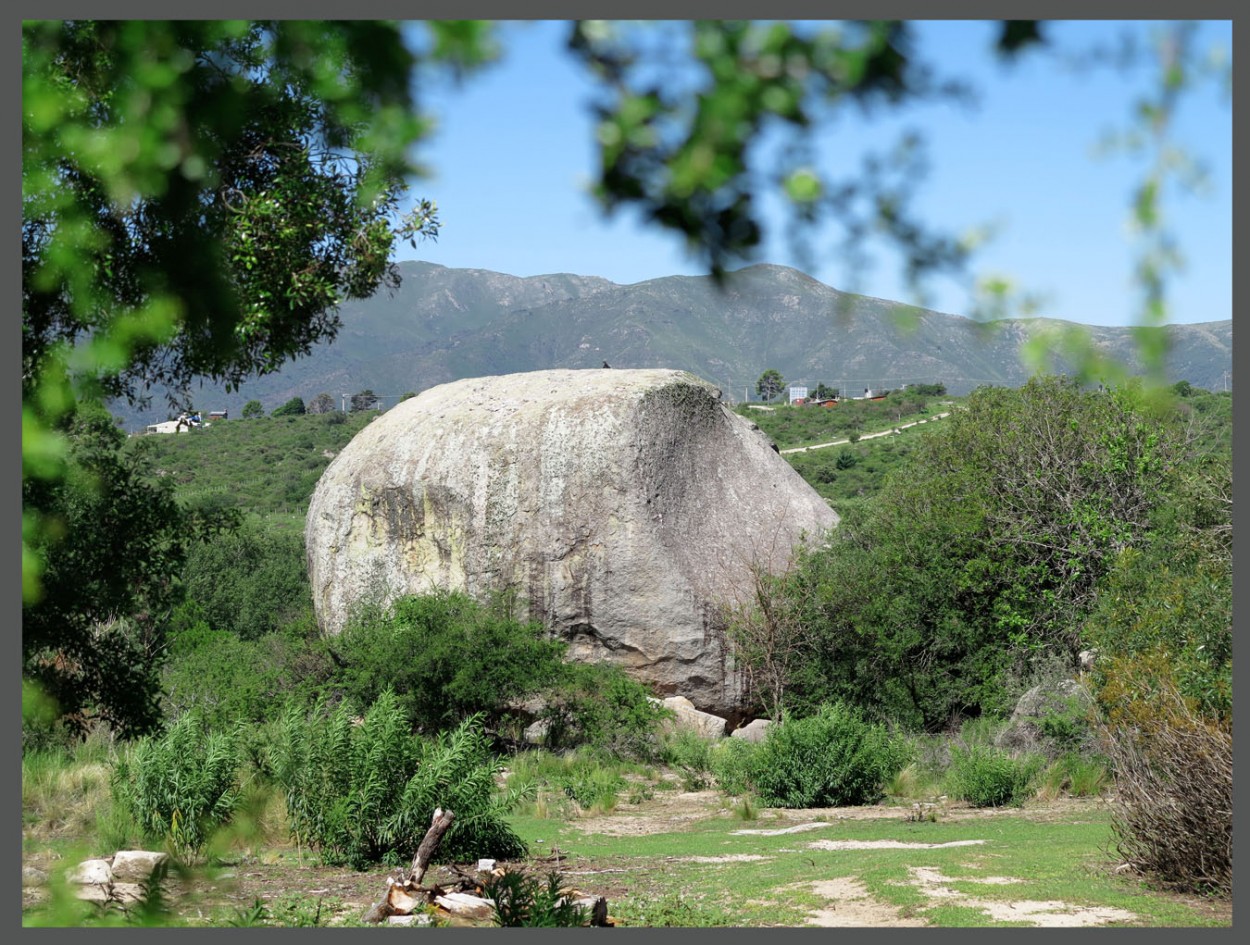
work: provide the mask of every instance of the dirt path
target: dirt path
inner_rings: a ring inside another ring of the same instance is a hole
[[[924,420],[914,421],[874,433],[863,434],[858,438],[861,441],[893,434],[917,425],[949,416],[949,410],[932,416]],[[778,451],[783,455],[806,452],[850,443],[850,438],[844,438],[839,440],[802,447],[790,448]]]

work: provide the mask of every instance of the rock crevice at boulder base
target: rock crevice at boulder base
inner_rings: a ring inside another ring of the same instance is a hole
[[[732,669],[723,632],[723,606],[750,598],[752,568],[782,571],[800,540],[821,541],[838,517],[774,450],[766,437],[722,404],[716,387],[681,371],[598,369],[548,371],[458,381],[428,390],[376,418],[332,461],[313,494],[306,527],[308,563],[318,621],[326,632],[339,632],[357,603],[443,589],[463,591],[484,600],[500,592],[514,595],[522,611],[569,641],[571,659],[617,662],[663,695],[684,695],[701,709],[734,718],[742,700],[742,681]]]

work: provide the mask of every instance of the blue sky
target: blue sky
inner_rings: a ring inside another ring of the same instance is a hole
[[[979,103],[971,108],[939,103],[912,107],[902,116],[867,121],[848,115],[819,140],[818,167],[840,169],[865,146],[885,146],[903,127],[919,130],[927,139],[932,171],[919,188],[916,205],[928,223],[958,234],[991,222],[1000,227],[997,237],[975,257],[972,274],[1003,275],[1045,299],[1039,314],[1098,325],[1132,325],[1139,307],[1132,281],[1134,250],[1129,224],[1131,192],[1146,167],[1145,158],[1093,155],[1105,131],[1127,128],[1133,103],[1150,87],[1146,69],[1122,72],[1108,66],[1084,73],[1062,67],[1057,58],[1130,30],[1145,40],[1150,23],[1075,22],[1047,24],[1054,50],[1005,67],[990,56],[991,26],[978,22],[920,23],[919,52],[949,76],[967,79],[979,90]],[[622,284],[677,274],[701,274],[677,236],[639,225],[627,212],[607,220],[585,191],[594,167],[592,86],[563,47],[566,28],[562,23],[504,24],[502,60],[454,87],[450,83],[420,90],[421,105],[438,119],[438,130],[416,153],[432,175],[413,182],[413,194],[436,199],[444,225],[439,240],[399,254],[452,267],[483,268],[523,276],[559,272],[602,276]],[[1197,322],[1232,318],[1232,108],[1211,81],[1185,96],[1173,138],[1211,168],[1206,194],[1165,193],[1164,213],[1186,256],[1185,270],[1169,283],[1170,321]],[[912,301],[893,256],[879,250],[869,271],[848,272],[830,234],[815,234],[813,264],[800,267],[825,283],[884,298]],[[967,281],[931,280],[929,307],[962,315],[971,309]],[[774,233],[756,261],[798,266],[781,233],[781,218],[770,216]],[[1209,21],[1198,28],[1198,49],[1221,46],[1231,55],[1231,23]]]

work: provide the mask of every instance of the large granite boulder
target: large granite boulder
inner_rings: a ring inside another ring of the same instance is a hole
[[[718,389],[684,371],[603,369],[547,371],[459,381],[428,390],[373,420],[330,464],[312,496],[305,535],[317,619],[327,632],[339,632],[356,602],[449,588],[485,598],[496,592],[513,592],[524,610],[567,639],[574,660],[615,662],[662,693],[687,696],[699,709],[734,718],[742,695],[740,679],[729,669],[721,623],[721,606],[749,596],[751,567],[782,570],[803,535],[818,542],[839,518],[779,455],[759,429],[721,404]]]

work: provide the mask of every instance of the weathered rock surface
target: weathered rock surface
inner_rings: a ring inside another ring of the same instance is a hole
[[[733,717],[741,694],[740,681],[728,669],[719,607],[749,592],[751,565],[780,571],[803,534],[819,539],[838,517],[777,453],[759,430],[721,404],[716,388],[683,371],[602,369],[550,371],[459,381],[429,390],[374,419],[331,463],[311,499],[306,535],[310,576],[319,622],[329,633],[341,630],[354,603],[449,588],[484,598],[495,592],[514,592],[522,608],[568,640],[573,659],[614,662],[663,693],[685,695],[700,709]]]
[[[169,860],[168,854],[163,852],[134,850],[116,852],[112,861],[111,868],[114,881],[140,883],[146,881]]]
[[[689,730],[706,739],[715,740],[726,736],[727,720],[717,715],[698,710],[687,697],[675,696],[660,700],[662,705],[674,712],[674,718],[665,721],[663,728],[668,731]]]
[[[764,741],[773,723],[770,719],[756,719],[730,732],[731,737],[753,743],[758,743]]]

